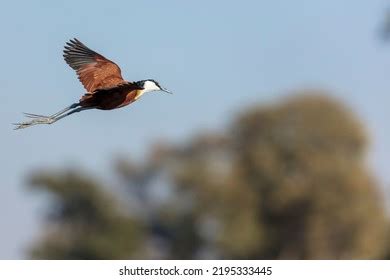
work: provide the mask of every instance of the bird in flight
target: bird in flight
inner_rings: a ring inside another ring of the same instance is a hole
[[[79,101],[50,116],[25,113],[31,120],[25,122],[17,123],[15,129],[20,129],[39,124],[51,124],[72,114],[78,112],[91,109],[110,110],[123,107],[139,99],[145,93],[153,91],[162,91],[168,93],[172,93],[161,86],[157,81],[150,79],[133,82],[126,81],[122,78],[121,71],[118,65],[96,52],[92,50],[75,38],[67,42],[63,52],[63,56],[67,64],[76,71],[78,78],[87,92],[81,97]]]

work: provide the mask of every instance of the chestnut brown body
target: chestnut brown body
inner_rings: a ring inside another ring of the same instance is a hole
[[[104,110],[110,110],[122,107],[134,102],[141,93],[141,89],[138,88],[136,84],[132,83],[125,83],[127,84],[122,84],[115,87],[103,89],[98,89],[92,93],[83,95],[79,102],[79,106],[87,108],[94,108]]]

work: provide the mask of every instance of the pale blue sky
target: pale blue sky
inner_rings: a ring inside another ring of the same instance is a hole
[[[25,248],[38,236],[44,201],[29,191],[26,185],[26,177],[33,169],[70,167],[85,169],[102,177],[109,176],[107,170],[113,157],[120,154],[140,157],[157,138],[179,141],[202,129],[219,130],[230,121],[233,114],[248,104],[280,98],[294,90],[309,88],[327,89],[351,106],[367,126],[371,135],[370,166],[384,186],[390,184],[390,176],[388,171],[390,134],[388,128],[390,96],[390,47],[379,43],[378,33],[388,2],[376,0],[366,1],[315,1],[311,0],[279,1],[23,1],[2,1],[0,12],[0,95],[1,99],[0,122],[0,156],[0,197],[0,258],[25,258]],[[118,63],[125,78],[132,80],[155,78],[164,86],[176,93],[172,96],[164,94],[149,94],[130,107],[108,112],[90,111],[75,115],[50,126],[42,126],[14,132],[10,124],[23,119],[21,112],[52,113],[76,101],[84,91],[72,71],[62,60],[62,49],[65,41],[75,36],[92,48]]]

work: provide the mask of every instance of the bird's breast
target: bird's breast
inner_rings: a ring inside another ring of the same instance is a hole
[[[125,103],[130,103],[135,101],[143,94],[138,90],[135,90],[128,92],[126,96]]]
[[[124,101],[121,105],[121,107],[125,106],[135,101],[142,96],[143,93],[142,90],[133,90],[129,92],[128,92]]]
[[[134,100],[136,100],[140,98],[144,93],[146,91],[142,90],[135,90],[136,93],[135,94]]]

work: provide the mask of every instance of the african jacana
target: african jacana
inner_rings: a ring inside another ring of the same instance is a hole
[[[92,50],[75,38],[66,43],[63,56],[67,64],[76,71],[79,80],[87,91],[79,101],[50,116],[39,115],[26,113],[26,117],[33,118],[29,122],[16,123],[16,129],[20,129],[39,124],[51,124],[74,113],[91,109],[109,110],[119,108],[127,105],[139,99],[144,93],[154,91],[163,91],[171,94],[168,90],[159,85],[159,83],[152,79],[143,80],[136,82],[129,82],[124,80],[121,75],[121,71],[118,65]]]

